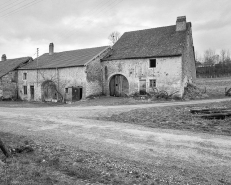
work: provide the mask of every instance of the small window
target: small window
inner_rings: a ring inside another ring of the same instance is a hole
[[[27,78],[27,73],[23,73],[23,80],[26,80]]]
[[[150,59],[150,63],[149,67],[151,68],[155,68],[156,66],[156,59]]]
[[[150,88],[156,87],[156,80],[155,79],[151,79],[150,82]]]
[[[68,88],[65,88],[65,93],[68,93]]]
[[[23,86],[24,94],[25,95],[27,95],[27,86]]]

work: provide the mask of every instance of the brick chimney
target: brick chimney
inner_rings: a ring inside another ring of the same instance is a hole
[[[6,61],[7,59],[5,54],[3,54],[1,60],[2,61]]]
[[[176,26],[176,31],[185,31],[186,29],[186,16],[179,16],[181,17],[177,17]]]
[[[55,44],[51,43],[49,45],[49,55],[52,55],[54,52],[54,45]]]

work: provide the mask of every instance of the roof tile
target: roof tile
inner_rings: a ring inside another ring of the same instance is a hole
[[[60,52],[49,55],[49,53],[46,53],[42,55],[36,59],[32,62],[25,66],[19,69],[33,69],[40,68],[44,69],[49,68],[59,68],[66,67],[81,66],[85,64],[89,61],[94,57],[104,51],[109,46],[101,46],[103,47],[99,47],[83,49],[68,51]]]
[[[189,27],[190,27],[191,23],[187,23],[187,30],[185,31],[176,31],[176,25],[169,26],[149,29],[129,32],[125,32],[119,40],[115,44],[112,48],[112,51],[103,59],[106,60],[126,59],[133,58],[145,58],[152,57],[171,56],[182,55],[182,50],[186,40],[186,34]]]
[[[4,76],[5,75],[11,71],[12,71],[19,67],[23,64],[24,64],[30,60],[32,60],[32,58],[30,57],[21,57],[23,58],[8,59],[5,61],[0,61],[0,77]]]

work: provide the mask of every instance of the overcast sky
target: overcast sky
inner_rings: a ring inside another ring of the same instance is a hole
[[[192,22],[193,35],[195,50],[202,55],[204,51],[209,48],[216,50],[219,54],[219,49],[231,49],[231,0],[133,0],[0,0],[0,55],[6,54],[8,59],[18,57],[31,56],[35,58],[36,48],[39,48],[39,55],[48,52],[49,43],[54,42],[55,52],[85,48],[109,45],[108,35],[113,31],[117,31],[122,34],[127,31],[138,30],[163,26],[174,25],[176,21],[177,16],[186,16],[188,22]]]

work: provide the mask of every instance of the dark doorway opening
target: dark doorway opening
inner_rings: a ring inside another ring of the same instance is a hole
[[[82,87],[72,87],[72,101],[78,101],[82,99],[82,91],[83,93]]]
[[[34,86],[30,86],[30,90],[31,100],[34,100]]]
[[[114,96],[119,97],[128,95],[129,91],[129,86],[128,81],[126,77],[122,75],[116,75],[112,77],[109,84],[110,92],[110,96]]]

